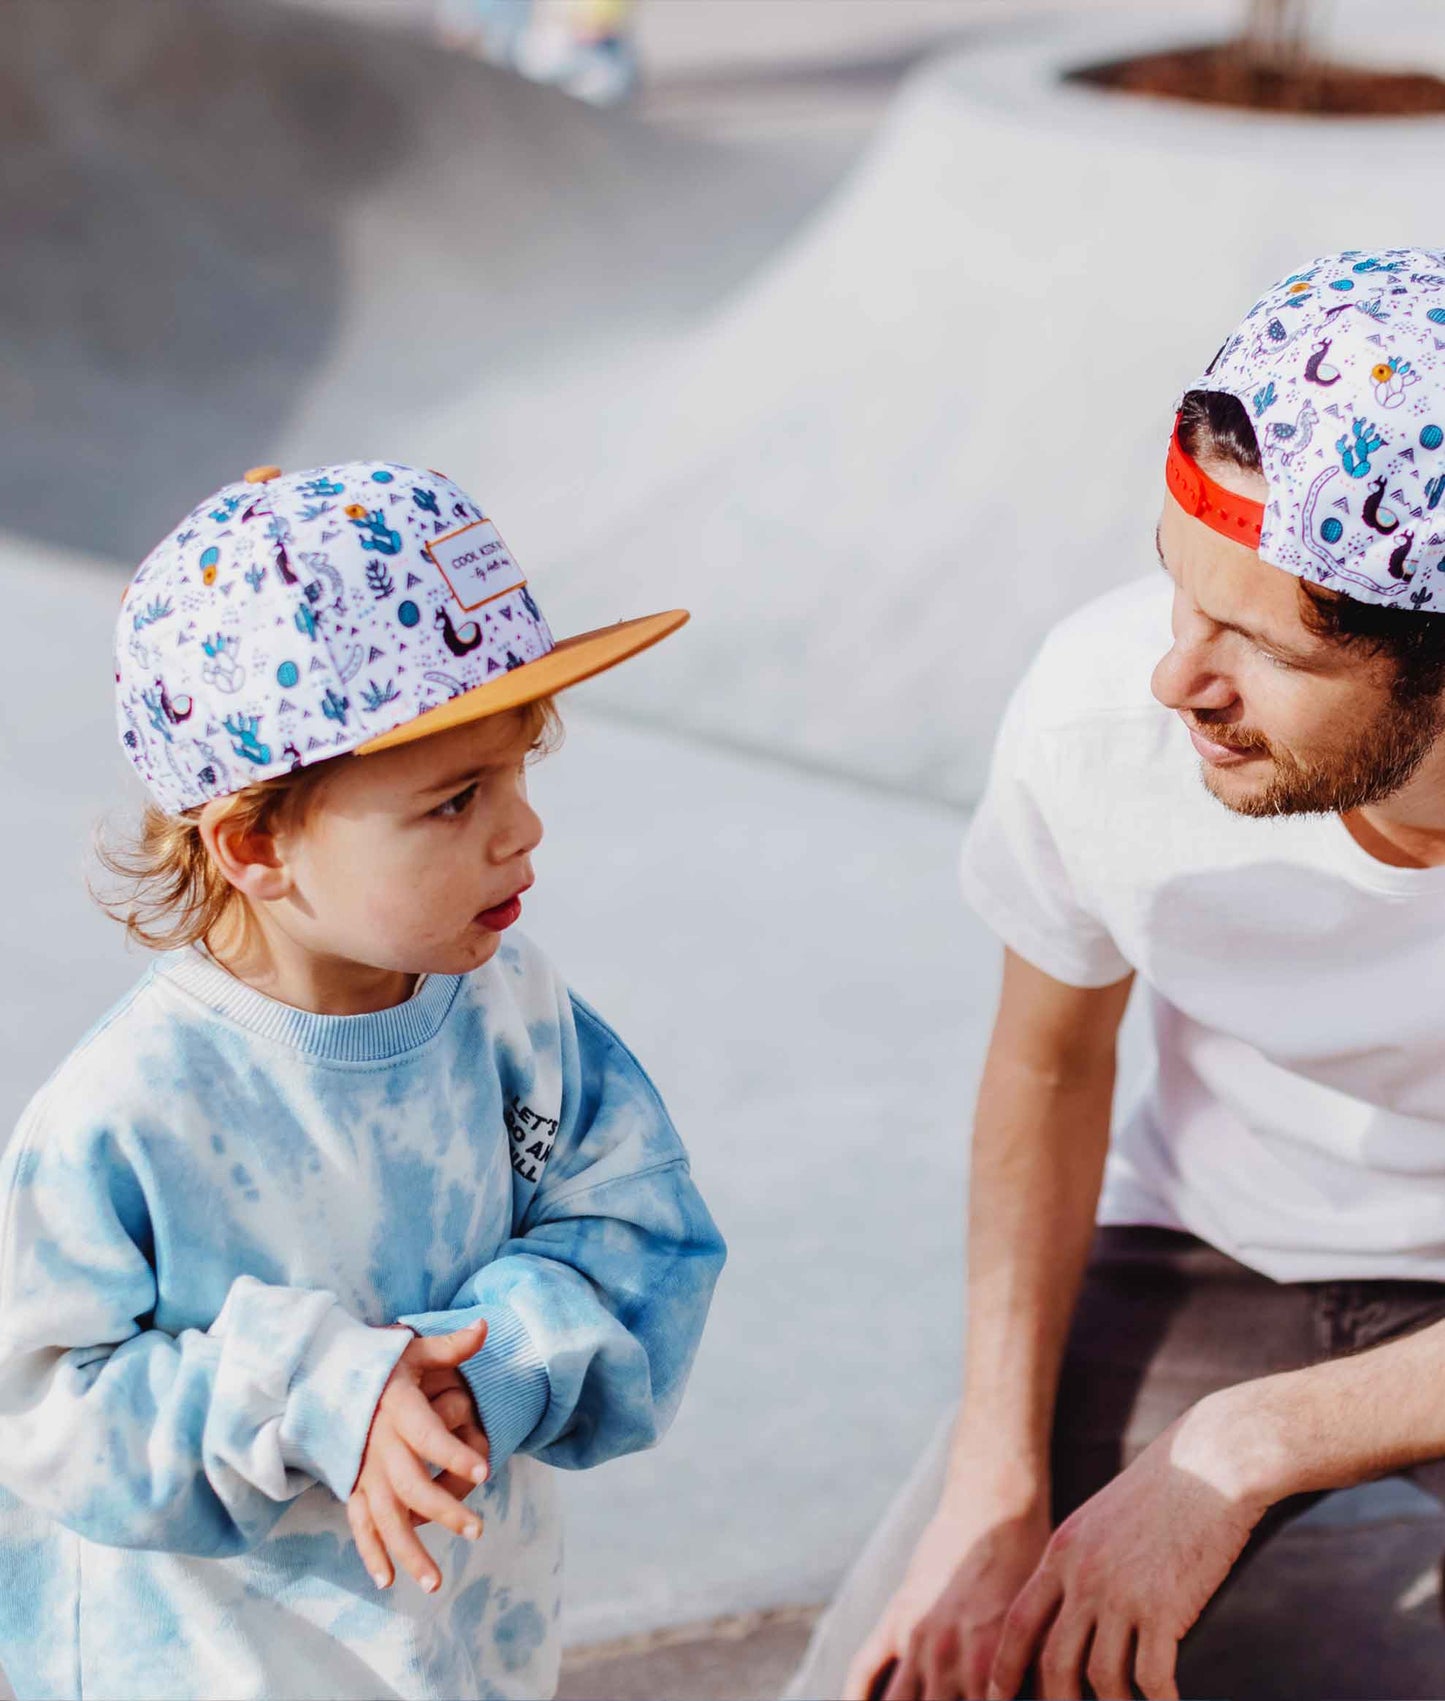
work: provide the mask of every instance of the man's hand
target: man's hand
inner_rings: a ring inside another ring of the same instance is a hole
[[[453,1370],[481,1349],[487,1326],[481,1321],[449,1334],[411,1340],[384,1387],[374,1414],[358,1478],[347,1504],[348,1520],[360,1555],[378,1588],[388,1587],[394,1579],[393,1555],[428,1593],[440,1587],[441,1573],[415,1533],[415,1522],[432,1520],[474,1541],[482,1534],[481,1522],[453,1491],[433,1480],[426,1466],[435,1466],[466,1491],[486,1480],[490,1464],[482,1451],[452,1432],[425,1393],[422,1382],[428,1372]]]
[[[894,1667],[882,1695],[889,1701],[951,1701],[955,1696],[982,1701],[1006,1613],[1039,1561],[1049,1539],[1047,1508],[1041,1496],[995,1494],[962,1479],[959,1487],[949,1489],[916,1548],[908,1572],[870,1637],[853,1660],[844,1688],[848,1701],[864,1701],[884,1667]]]
[[[1175,1670],[1178,1644],[1228,1575],[1269,1502],[1242,1490],[1228,1443],[1205,1400],[1170,1426],[1130,1466],[1066,1519],[1049,1542],[1042,1560],[1008,1613],[988,1688],[989,1701],[1015,1697],[1031,1662],[1037,1659],[1042,1696],[1051,1701],[1078,1701],[1085,1676],[1099,1701],[1133,1697],[1135,1686],[1150,1701],[1177,1701]]]

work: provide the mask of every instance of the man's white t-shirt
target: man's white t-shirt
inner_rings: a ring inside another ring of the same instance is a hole
[[[1403,870],[1364,852],[1337,815],[1249,819],[1227,810],[1204,789],[1198,757],[1180,720],[1150,695],[1150,673],[1170,645],[1170,583],[1155,575],[1098,599],[1054,629],[1012,700],[1000,730],[987,789],[968,834],[963,861],[964,890],[987,924],[1018,954],[1066,984],[1103,987],[1136,970],[1154,1041],[1152,1075],[1137,1104],[1114,1131],[1098,1220],[1184,1228],[1273,1279],[1445,1278],[1445,867]]]

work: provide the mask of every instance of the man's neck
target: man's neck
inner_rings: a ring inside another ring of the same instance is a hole
[[[1361,848],[1376,859],[1391,866],[1425,868],[1445,865],[1445,740],[1440,740],[1422,765],[1402,789],[1381,803],[1343,814],[1342,821]]]

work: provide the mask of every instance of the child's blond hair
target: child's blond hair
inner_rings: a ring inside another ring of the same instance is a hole
[[[106,913],[124,925],[130,939],[152,950],[167,951],[202,943],[245,901],[210,857],[200,831],[201,806],[173,815],[148,802],[137,827],[120,842],[98,842],[95,853],[102,866],[118,883],[118,889],[109,894],[92,893]],[[252,784],[226,797],[226,813],[245,833],[280,831],[301,826],[320,784],[338,763],[354,759],[344,754]],[[519,707],[520,731],[534,757],[550,753],[561,743],[561,719],[552,700],[545,697]]]

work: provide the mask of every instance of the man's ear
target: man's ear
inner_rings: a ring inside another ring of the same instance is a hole
[[[233,807],[231,799],[221,797],[204,805],[199,821],[199,831],[206,850],[225,879],[245,897],[264,902],[287,897],[294,889],[294,883],[279,849],[276,835]]]

